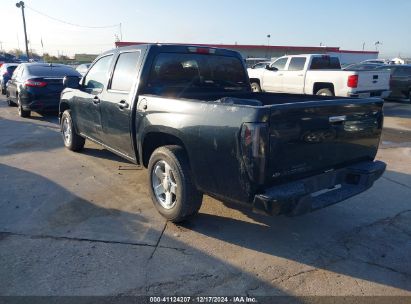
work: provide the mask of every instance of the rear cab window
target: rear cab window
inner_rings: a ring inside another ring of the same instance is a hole
[[[313,57],[310,66],[310,70],[340,70],[341,68],[340,62],[338,57],[333,57],[326,55],[322,56]]]
[[[152,66],[147,83],[146,90],[148,94],[164,94],[165,90],[177,93],[190,92],[213,91],[249,91],[249,85],[242,61],[236,57],[216,55],[181,53],[159,53],[156,57]]]

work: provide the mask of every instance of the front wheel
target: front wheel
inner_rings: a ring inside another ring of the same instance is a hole
[[[193,183],[191,172],[186,154],[183,148],[179,146],[165,146],[159,148],[154,151],[150,159],[148,167],[149,172],[150,194],[153,202],[156,208],[163,217],[175,223],[181,222],[194,215],[199,211],[202,201],[202,193],[197,190]]]
[[[6,91],[6,95],[7,103],[9,107],[13,107],[17,105],[12,101],[11,101],[9,93]]]
[[[252,92],[260,92],[262,91],[260,86],[259,83],[255,82],[252,82],[251,85]]]
[[[329,89],[324,88],[326,89],[321,89],[317,91],[316,95],[325,96],[334,96],[334,93]]]
[[[73,151],[79,151],[84,148],[85,143],[85,139],[77,134],[73,126],[73,123],[70,110],[65,110],[61,118],[61,130],[65,147],[70,150]]]

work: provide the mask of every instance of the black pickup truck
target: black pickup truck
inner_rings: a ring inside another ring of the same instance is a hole
[[[203,192],[224,201],[246,203],[255,210],[270,214],[300,215],[341,201],[367,190],[384,172],[386,164],[374,160],[378,149],[383,121],[383,101],[379,99],[355,99],[332,97],[262,93],[252,93],[244,62],[239,53],[225,49],[179,45],[140,45],[111,50],[99,56],[82,79],[66,77],[60,103],[60,121],[65,146],[72,151],[82,150],[86,138],[133,162],[148,168],[148,183],[154,205],[163,216],[172,221],[179,222],[197,213],[201,205]]]

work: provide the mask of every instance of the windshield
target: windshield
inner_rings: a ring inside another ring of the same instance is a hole
[[[200,54],[160,53],[156,58],[154,63],[151,69],[149,79],[147,83],[147,93],[152,94],[161,95],[167,93],[172,93],[181,94],[185,92],[200,92],[204,90],[225,91],[249,91],[249,85],[243,64],[239,58],[233,57],[212,55]]]

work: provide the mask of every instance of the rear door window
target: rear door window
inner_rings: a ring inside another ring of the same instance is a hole
[[[133,84],[137,76],[138,70],[138,62],[140,58],[140,51],[121,53],[118,58],[114,71],[111,86],[111,90],[125,91],[127,92],[131,90]]]
[[[288,70],[291,71],[298,71],[303,70],[306,62],[306,58],[304,57],[292,57],[289,64]]]

